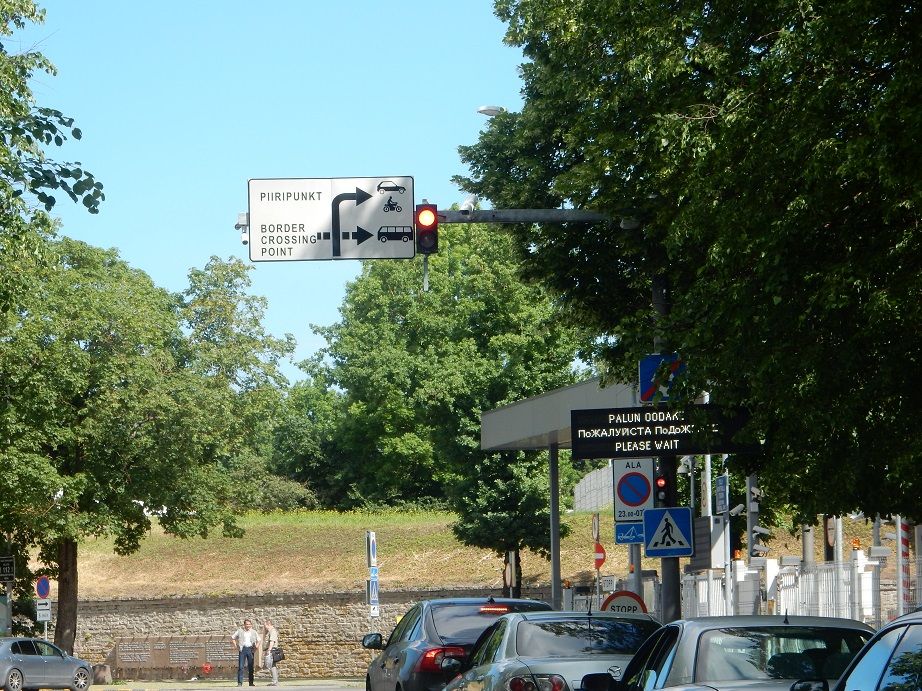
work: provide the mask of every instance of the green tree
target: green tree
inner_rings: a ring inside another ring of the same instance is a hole
[[[457,499],[455,503],[460,518],[451,526],[453,532],[462,544],[492,550],[504,560],[504,581],[510,597],[521,597],[521,556],[523,550],[528,549],[546,558],[550,558],[550,497],[546,455],[533,452],[487,454],[474,467],[474,471],[463,478],[456,489]],[[506,577],[510,553],[514,555],[515,570],[510,579]],[[561,538],[569,534],[570,525],[560,524]]]
[[[274,435],[272,471],[280,476],[292,478],[308,486],[322,504],[329,506],[335,505],[344,492],[342,474],[338,465],[337,432],[344,411],[343,394],[330,385],[323,374],[322,368],[311,362],[304,362],[301,367],[316,373],[304,380],[295,383],[288,391],[278,415]]]
[[[57,643],[71,651],[76,630],[78,545],[82,538],[112,536],[118,553],[131,553],[156,520],[171,535],[205,537],[217,526],[227,535],[240,535],[235,516],[246,506],[248,482],[260,481],[258,443],[265,443],[266,379],[233,343],[248,345],[251,361],[261,354],[272,361],[264,344],[237,335],[233,312],[223,309],[227,302],[247,303],[235,290],[243,285],[227,277],[240,267],[213,264],[203,272],[193,272],[194,282],[185,301],[153,285],[148,276],[127,266],[113,251],[104,251],[65,238],[50,246],[57,263],[39,289],[30,293],[0,334],[0,432],[2,460],[0,526],[21,552],[37,544],[41,561],[58,580]],[[211,348],[221,342],[229,345],[223,350]]]
[[[440,253],[430,258],[429,292],[422,291],[421,262],[367,262],[360,277],[350,286],[342,311],[342,321],[331,327],[317,329],[328,341],[322,356],[328,359],[330,383],[345,393],[337,435],[339,455],[333,459],[347,495],[339,498],[341,505],[446,499],[457,479],[465,475],[484,457],[480,449],[480,412],[575,381],[574,357],[581,334],[563,324],[553,303],[537,287],[523,285],[518,278],[518,261],[509,238],[482,225],[455,225],[441,228]]]
[[[38,72],[54,74],[54,67],[37,51],[13,53],[8,50],[5,39],[30,22],[37,23],[43,21],[43,12],[30,0],[0,0],[0,318],[14,306],[17,299],[32,288],[25,280],[35,276],[35,268],[45,260],[46,241],[51,229],[50,218],[34,211],[25,200],[36,200],[49,211],[54,205],[56,191],[61,190],[75,201],[81,200],[88,211],[95,214],[104,197],[101,184],[78,163],[60,164],[46,157],[44,147],[61,145],[70,137],[79,139],[81,134],[72,119],[53,109],[37,106],[28,82]]]
[[[733,459],[739,474],[757,471],[770,499],[795,505],[800,519],[812,523],[817,513],[862,509],[867,514],[898,512],[920,520],[922,438],[914,427],[922,411],[922,396],[911,375],[922,361],[922,283],[919,212],[922,181],[913,167],[922,152],[922,114],[914,105],[922,96],[922,15],[912,2],[848,0],[835,3],[747,0],[725,8],[705,2],[677,4],[548,0],[497,0],[496,13],[509,24],[506,40],[524,50],[522,111],[495,117],[476,145],[460,149],[473,174],[459,183],[502,207],[553,208],[566,204],[609,212],[613,222],[592,227],[545,226],[516,230],[528,274],[552,287],[568,310],[599,335],[587,357],[606,362],[609,377],[632,382],[637,362],[658,338],[665,352],[678,350],[689,367],[675,398],[681,403],[708,389],[712,401],[749,411],[748,436],[763,443],[763,454]],[[650,307],[654,279],[666,288],[666,315]]]

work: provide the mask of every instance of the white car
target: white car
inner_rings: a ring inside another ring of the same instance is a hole
[[[608,686],[611,691],[648,691],[654,689],[738,691],[790,691],[813,688],[812,684],[794,686],[798,680],[813,679],[836,680],[873,633],[871,627],[855,620],[827,617],[754,615],[750,616],[705,617],[674,621],[664,626],[646,641],[625,670],[620,681],[614,681]]]
[[[617,676],[645,640],[662,625],[646,614],[619,614],[608,612],[547,611],[543,612],[524,612],[502,616],[484,632],[475,644],[466,663],[455,661],[442,664],[456,667],[461,673],[446,686],[445,691],[576,691],[581,688],[583,679],[587,674],[605,673]]]

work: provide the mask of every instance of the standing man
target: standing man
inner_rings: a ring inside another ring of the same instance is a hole
[[[267,669],[271,669],[272,681],[269,686],[278,686],[279,671],[272,652],[274,648],[278,647],[279,643],[277,630],[269,619],[266,619],[264,623],[263,648],[265,654],[264,665]]]
[[[238,651],[238,665],[237,686],[242,686],[243,680],[243,672],[244,664],[246,664],[248,675],[249,686],[254,686],[254,652],[259,640],[258,633],[254,630],[250,619],[243,620],[243,627],[236,630],[232,637],[234,644]]]

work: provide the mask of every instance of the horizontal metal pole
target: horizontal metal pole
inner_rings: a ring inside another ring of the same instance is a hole
[[[455,210],[438,210],[438,216],[440,223],[543,223],[566,222],[596,222],[612,220],[610,215],[596,211],[573,209],[496,209],[492,210],[477,210],[466,212]]]

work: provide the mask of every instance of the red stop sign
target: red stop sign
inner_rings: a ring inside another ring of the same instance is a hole
[[[606,553],[602,545],[598,541],[595,545],[595,566],[596,570],[601,569],[606,559]]]

